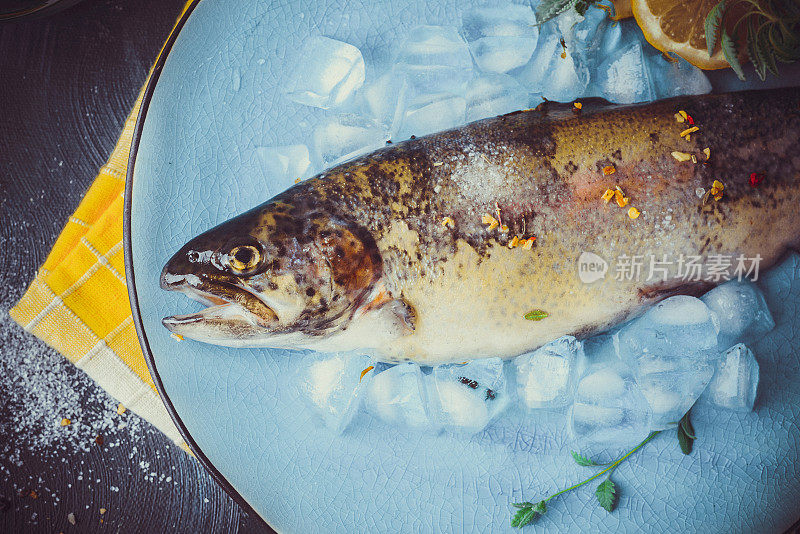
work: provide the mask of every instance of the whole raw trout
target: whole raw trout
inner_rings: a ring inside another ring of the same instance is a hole
[[[164,318],[165,327],[188,338],[227,346],[310,348],[325,350],[374,349],[387,360],[408,360],[429,364],[493,356],[512,357],[566,334],[586,336],[638,313],[644,306],[676,293],[697,293],[725,280],[719,276],[721,256],[731,261],[730,275],[744,257],[748,271],[767,268],[798,241],[800,226],[800,88],[670,99],[645,105],[613,106],[598,100],[585,101],[582,108],[552,103],[393,145],[336,167],[291,188],[263,204],[192,239],[165,266],[160,284],[210,305],[200,313]],[[702,275],[686,272],[689,264],[705,266]]]

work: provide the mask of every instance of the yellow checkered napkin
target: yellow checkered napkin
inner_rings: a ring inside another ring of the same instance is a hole
[[[185,448],[185,444],[158,395],[147,369],[133,324],[125,277],[122,236],[124,185],[133,132],[142,98],[140,94],[125,124],[122,134],[107,163],[102,169],[74,214],[69,219],[48,257],[23,297],[9,313],[16,322],[60,352],[126,407],[154,425],[171,439]]]

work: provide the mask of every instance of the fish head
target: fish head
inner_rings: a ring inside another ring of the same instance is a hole
[[[355,312],[372,291],[381,274],[381,257],[370,234],[351,222],[317,209],[299,208],[285,202],[273,200],[205,232],[186,243],[166,264],[161,275],[161,288],[180,292],[208,306],[199,312],[163,318],[164,327],[176,334],[200,341],[232,347],[314,347],[314,342],[346,327]]]

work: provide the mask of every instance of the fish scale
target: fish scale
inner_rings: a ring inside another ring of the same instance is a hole
[[[374,349],[383,360],[434,364],[486,357],[513,357],[567,334],[586,336],[639,313],[645,306],[675,293],[697,294],[717,283],[712,280],[686,281],[678,277],[675,264],[667,268],[667,280],[629,280],[614,275],[617,256],[699,256],[702,263],[719,254],[761,257],[760,269],[769,267],[798,240],[800,193],[800,89],[788,89],[683,97],[641,105],[615,106],[596,99],[584,100],[580,111],[571,104],[545,103],[537,108],[479,121],[451,130],[393,145],[333,168],[282,193],[258,207],[204,233],[185,244],[165,266],[162,286],[202,300],[210,293],[228,303],[221,323],[219,311],[164,319],[166,327],[187,337],[224,345],[305,348],[324,350]],[[581,252],[595,253],[609,263],[609,272],[600,280],[584,284],[577,273]],[[232,248],[250,242],[259,252],[258,262],[247,272],[234,272],[227,262]],[[725,184],[721,200],[697,198],[697,189],[709,190],[715,179]],[[625,207],[601,199],[605,190],[619,188],[630,201]],[[688,138],[679,134],[688,127],[674,116],[685,109],[699,129]],[[547,313],[543,320],[529,321],[523,316],[534,308]],[[697,162],[676,160],[673,151],[695,154]],[[764,173],[765,179],[754,188],[748,179],[752,172]],[[534,237],[531,249],[512,245]],[[484,222],[486,215],[498,219],[496,229]],[[639,210],[638,219],[628,216],[630,206]]]

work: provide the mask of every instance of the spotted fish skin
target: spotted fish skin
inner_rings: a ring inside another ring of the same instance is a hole
[[[196,335],[197,339],[241,346],[291,346],[327,349],[375,349],[382,359],[430,364],[493,356],[512,357],[566,334],[586,336],[638,313],[645,306],[672,294],[702,292],[722,280],[685,280],[679,276],[677,258],[699,256],[701,264],[718,255],[760,257],[759,269],[773,265],[787,248],[797,245],[800,215],[800,89],[785,89],[677,98],[643,105],[613,106],[598,100],[585,100],[580,112],[570,105],[552,103],[393,145],[329,170],[282,193],[266,203],[203,234],[184,246],[165,267],[162,283],[167,289],[186,289],[185,274],[226,283],[263,298],[266,279],[284,277],[291,284],[271,283],[286,295],[314,294],[295,303],[296,311],[263,327],[261,332],[238,332],[231,343]],[[224,263],[228,248],[243,238],[257,244],[269,268],[247,276],[233,275]],[[595,253],[609,264],[605,278],[584,284],[577,272],[581,252]],[[618,257],[642,257],[641,277],[617,276]],[[649,258],[672,260],[665,278],[647,280]],[[715,179],[725,184],[721,199],[703,201],[696,192],[710,189]],[[618,187],[630,201],[625,207],[600,199],[605,191]],[[185,261],[190,251],[218,257],[215,265]],[[680,134],[691,125],[675,119],[683,109],[699,129],[687,137]],[[543,310],[547,316],[535,322],[523,318],[530,310]],[[531,249],[513,245],[515,239],[536,238]],[[697,162],[676,160],[672,152],[692,154]],[[756,188],[749,183],[752,172],[765,175]],[[630,206],[640,211],[636,219],[627,215]]]

